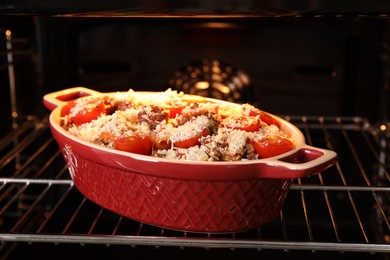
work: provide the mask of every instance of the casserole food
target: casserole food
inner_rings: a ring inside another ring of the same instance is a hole
[[[131,90],[113,95],[99,97],[93,96],[86,98],[69,101],[61,110],[61,125],[69,132],[80,139],[115,149],[142,154],[171,159],[206,161],[228,161],[251,160],[279,155],[294,148],[294,140],[279,129],[279,123],[267,113],[247,104],[240,105],[226,102],[215,102],[199,96],[189,95],[169,89],[163,92],[144,94]]]
[[[43,99],[44,105],[52,111],[49,120],[52,133],[62,152],[75,185],[86,197],[105,208],[122,215],[138,221],[162,227],[187,231],[215,233],[226,232],[236,232],[256,228],[271,221],[277,216],[285,201],[292,179],[310,176],[328,168],[337,160],[336,152],[306,145],[303,134],[294,126],[281,118],[271,115],[278,123],[281,130],[295,141],[295,148],[283,154],[265,159],[232,161],[199,161],[175,160],[132,153],[113,149],[78,139],[61,126],[61,112],[67,101],[77,99],[86,99],[86,95],[99,97],[114,95],[116,93],[101,93],[86,88],[78,87],[47,94]],[[234,105],[220,100],[206,99],[211,102]],[[140,95],[155,95],[155,92],[140,92]]]

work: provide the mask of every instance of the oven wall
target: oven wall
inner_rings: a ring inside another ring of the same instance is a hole
[[[54,48],[50,50],[50,88],[62,89],[76,84],[104,91],[133,89],[138,90],[164,90],[177,69],[190,63],[195,60],[216,58],[224,60],[241,69],[249,75],[254,93],[254,102],[263,109],[278,114],[331,115],[358,115],[379,121],[378,102],[384,84],[381,60],[383,49],[382,45],[385,20],[366,20],[342,18],[338,19],[320,19],[312,18],[259,19],[247,21],[237,20],[186,20],[182,21],[165,19],[159,20],[81,19],[77,21],[54,19],[49,22],[49,40]]]

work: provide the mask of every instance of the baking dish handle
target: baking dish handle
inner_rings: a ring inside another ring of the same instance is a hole
[[[298,178],[307,177],[318,173],[327,169],[337,161],[337,153],[333,151],[305,145],[301,148],[286,156],[282,156],[273,158],[266,159],[264,161],[267,165],[272,167],[273,171],[264,171],[269,172],[270,176],[261,176],[263,177],[282,178]]]
[[[63,105],[69,101],[77,99],[83,97],[92,95],[101,94],[100,92],[90,89],[83,87],[74,87],[46,94],[43,98],[43,103],[47,109],[51,110],[51,111],[55,109],[57,107]]]

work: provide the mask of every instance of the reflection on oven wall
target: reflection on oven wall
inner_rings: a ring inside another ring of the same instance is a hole
[[[26,116],[36,114],[42,105],[41,105],[39,70],[37,64],[36,48],[35,27],[34,23],[31,18],[25,17],[18,19],[1,19],[0,24],[0,94],[1,99],[0,106],[0,133],[7,133],[10,129],[18,127],[19,122],[26,120]]]

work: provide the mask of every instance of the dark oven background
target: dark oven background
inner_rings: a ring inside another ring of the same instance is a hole
[[[331,18],[274,18],[242,19],[147,19],[137,18],[133,19],[85,18],[10,17],[1,21],[0,27],[12,29],[14,38],[26,39],[15,43],[13,48],[20,51],[14,54],[15,62],[19,62],[15,72],[18,103],[20,114],[47,113],[40,101],[44,93],[80,85],[101,91],[152,90],[165,90],[174,76],[174,72],[196,61],[219,59],[246,73],[250,80],[250,94],[241,101],[248,101],[273,114],[336,115],[359,115],[373,122],[383,120],[389,110],[383,100],[387,83],[385,66],[387,57],[386,32],[387,34],[387,19]],[[2,111],[10,110],[10,106],[3,98]],[[10,120],[9,113],[2,113],[1,121]],[[3,97],[8,97],[7,88],[2,88]],[[23,55],[23,51],[32,51],[33,55]],[[6,69],[0,73],[8,73]]]

